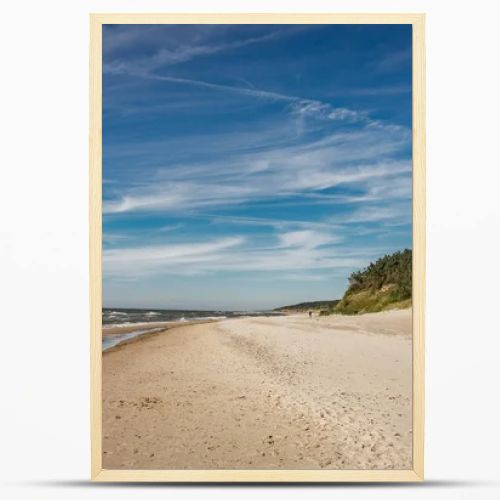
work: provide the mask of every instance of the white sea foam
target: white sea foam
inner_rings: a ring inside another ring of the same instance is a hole
[[[105,351],[111,348],[116,346],[125,341],[142,335],[148,333],[158,332],[163,330],[163,328],[154,328],[148,329],[138,330],[122,334],[118,334],[110,336],[104,336],[102,340],[102,350]]]
[[[132,331],[122,333],[108,334],[104,333],[102,340],[102,350],[104,351],[125,341],[146,333],[150,333],[164,330],[164,325],[174,325],[172,324],[194,321],[208,321],[213,320],[226,319],[228,316],[207,316],[205,317],[196,317],[188,318],[182,317],[172,321],[150,322],[152,323],[142,322],[135,323],[129,322],[108,324],[103,326],[103,332],[110,329],[119,328],[124,328],[137,327],[137,329]]]
[[[127,322],[123,322],[119,323],[112,323],[104,325],[103,324],[103,329],[107,329],[121,327],[126,327],[146,324],[143,322],[139,323]]]
[[[205,317],[198,317],[190,318],[190,320],[195,321],[208,320],[212,320],[225,319],[228,317],[226,316],[209,316]]]

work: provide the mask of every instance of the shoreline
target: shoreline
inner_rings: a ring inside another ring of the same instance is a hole
[[[150,337],[155,335],[159,335],[171,330],[198,324],[207,324],[225,320],[229,318],[223,318],[225,319],[217,320],[212,319],[208,320],[169,322],[170,323],[165,322],[162,327],[155,327],[147,328],[147,323],[141,323],[140,326],[145,325],[145,328],[139,329],[128,325],[122,329],[118,327],[109,328],[115,331],[107,333],[106,329],[102,329],[102,341],[108,336],[111,338],[121,335],[130,333],[141,332],[133,337],[120,341],[115,345],[108,348],[102,349],[102,354],[108,353],[119,349],[120,347],[145,340]]]
[[[102,339],[106,336],[112,337],[118,335],[129,333],[133,333],[139,330],[146,330],[129,339],[126,339],[111,347],[102,350],[103,354],[111,351],[119,347],[144,340],[154,335],[160,335],[168,331],[198,324],[218,323],[240,319],[267,317],[274,317],[272,316],[238,316],[240,317],[229,318],[225,317],[218,319],[212,319],[188,321],[145,323],[139,323],[136,325],[127,325],[122,327],[102,328]],[[404,309],[391,309],[374,313],[366,313],[354,315],[337,313],[326,316],[321,316],[315,313],[311,319],[315,319],[326,321],[330,318],[348,318],[353,321],[357,318],[362,318],[383,317],[384,314],[390,314],[395,311],[401,311],[412,310],[412,307]],[[301,311],[295,312],[287,312],[275,317],[308,317],[308,313]],[[392,330],[379,330],[374,334],[393,334],[398,331]],[[359,330],[359,333],[365,333],[370,334],[370,332]],[[337,327],[342,329],[341,323]]]
[[[411,309],[356,316],[308,317],[302,314],[276,317],[249,317],[178,326],[142,336],[108,350],[103,357],[103,466],[112,469],[320,469],[411,469],[412,418]]]

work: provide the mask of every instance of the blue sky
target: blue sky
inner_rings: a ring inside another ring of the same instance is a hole
[[[105,25],[103,33],[103,306],[199,309],[265,309],[302,301],[340,298],[347,287],[348,274],[385,254],[411,246],[411,25]]]

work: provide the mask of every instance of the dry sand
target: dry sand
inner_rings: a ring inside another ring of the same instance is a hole
[[[103,354],[103,463],[104,468],[168,469],[411,469],[412,416],[411,411],[412,350],[411,345],[411,309],[356,316],[307,317],[302,315],[229,319],[206,324],[189,325],[150,335],[114,348]]]

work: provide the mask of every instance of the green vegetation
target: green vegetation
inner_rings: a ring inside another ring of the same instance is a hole
[[[331,300],[329,301],[323,301],[305,302],[297,304],[280,307],[275,309],[275,311],[284,312],[302,312],[324,310],[330,310],[334,308],[341,300]]]
[[[369,265],[366,269],[352,273],[349,279],[349,287],[341,301],[333,308],[329,308],[328,313],[355,314],[370,312],[376,312],[388,309],[405,308],[411,306],[412,288],[412,251],[407,249],[384,257]]]
[[[297,312],[318,311],[320,316],[332,314],[358,314],[370,312],[377,312],[389,309],[403,309],[412,306],[412,250],[406,249],[379,259],[362,270],[353,272],[349,278],[349,286],[342,299],[338,300],[307,302],[280,307],[274,310],[281,312]]]

